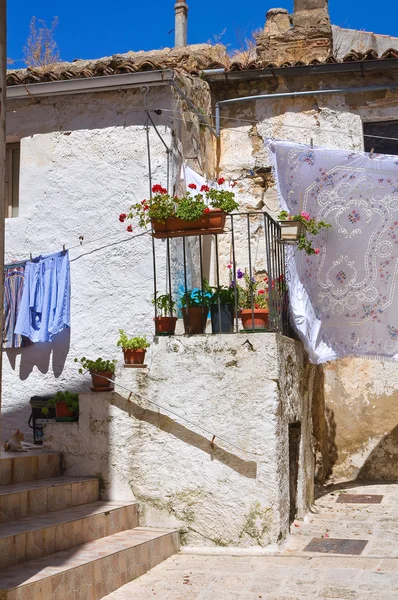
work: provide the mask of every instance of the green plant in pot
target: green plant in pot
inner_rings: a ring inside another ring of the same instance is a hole
[[[201,334],[205,332],[210,303],[212,296],[212,290],[206,279],[203,282],[203,290],[199,288],[195,288],[191,290],[187,290],[181,298],[181,303],[184,325],[185,334]]]
[[[117,342],[117,346],[121,347],[123,351],[125,364],[127,365],[134,364],[143,364],[145,359],[146,350],[150,345],[145,336],[137,336],[129,338],[124,330],[120,329],[119,332],[120,336]]]
[[[219,286],[218,288],[214,288],[213,294],[211,298],[210,305],[212,332],[213,334],[218,333],[233,333],[233,326],[235,311],[235,290],[233,286]]]
[[[244,330],[268,330],[269,324],[269,307],[268,300],[269,296],[268,277],[257,278],[249,275],[246,270],[238,269],[236,273],[236,281],[231,281],[230,287],[234,290],[236,285],[237,290],[240,310],[240,316]]]
[[[56,416],[56,421],[78,421],[79,405],[79,398],[77,393],[66,391],[58,391],[55,396],[47,401],[47,406],[41,409],[41,413],[46,417],[49,413],[49,409],[55,406]]]
[[[154,318],[155,324],[155,331],[156,335],[174,335],[177,321],[177,317],[173,317],[173,313],[175,308],[175,303],[172,299],[171,294],[166,294],[162,295],[158,295],[151,301],[156,307],[158,315]]]
[[[113,380],[117,361],[115,360],[105,360],[101,358],[97,358],[96,360],[87,359],[85,356],[80,359],[76,358],[73,360],[77,363],[80,363],[79,373],[83,374],[88,371],[91,374],[93,387],[92,388],[93,391],[111,391],[113,388],[113,383],[109,380]]]

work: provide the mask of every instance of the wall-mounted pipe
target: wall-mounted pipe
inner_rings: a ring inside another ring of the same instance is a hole
[[[241,102],[263,100],[271,100],[285,98],[292,98],[323,95],[342,95],[350,93],[360,93],[389,90],[389,91],[393,91],[398,89],[398,84],[384,84],[380,85],[348,88],[326,89],[295,92],[289,92],[265,94],[241,97],[218,101],[215,106],[216,126],[216,135],[219,139],[221,130],[221,106]]]

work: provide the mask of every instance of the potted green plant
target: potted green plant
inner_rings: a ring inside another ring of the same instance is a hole
[[[174,335],[177,321],[177,317],[172,316],[175,307],[175,303],[172,299],[171,294],[165,294],[163,295],[158,295],[152,301],[160,315],[158,315],[154,318],[155,324],[155,331],[156,335]]]
[[[213,334],[218,333],[232,333],[233,329],[235,310],[234,311],[235,303],[235,292],[234,287],[219,286],[221,287],[215,288],[210,301],[210,307],[212,331]]]
[[[302,212],[298,215],[291,215],[286,211],[281,211],[278,217],[279,223],[281,227],[281,236],[283,241],[288,244],[297,244],[298,250],[303,250],[309,255],[321,253],[319,248],[314,248],[312,239],[308,239],[307,234],[316,235],[323,229],[330,228],[332,225],[324,221],[317,221],[306,212]]]
[[[269,325],[269,311],[268,298],[269,294],[268,281],[268,276],[259,280],[238,268],[236,275],[237,281],[231,281],[231,289],[235,289],[236,285],[238,295],[240,311],[240,317],[244,330],[267,330]]]
[[[145,336],[137,336],[129,338],[124,331],[125,330],[120,329],[119,332],[120,336],[117,342],[117,346],[122,347],[123,352],[124,356],[124,360],[126,365],[133,364],[143,364],[145,359],[146,350],[150,345]]]
[[[41,412],[44,416],[48,416],[51,408],[55,407],[56,421],[78,421],[79,405],[79,398],[77,393],[66,391],[58,391],[54,398],[50,398],[47,402],[47,406],[42,408]]]
[[[92,391],[111,391],[113,388],[113,383],[109,380],[113,380],[117,361],[115,360],[105,360],[101,358],[95,360],[91,360],[83,357],[80,359],[75,358],[74,361],[80,364],[79,373],[82,374],[86,372],[90,372],[92,379]]]
[[[218,187],[211,188],[206,185],[202,185],[199,191],[194,183],[188,185],[188,190],[181,196],[171,196],[166,189],[156,183],[152,188],[153,197],[150,201],[144,200],[131,206],[129,213],[123,213],[119,215],[119,221],[123,222],[127,219],[138,217],[139,226],[144,227],[151,223],[155,236],[161,238],[185,235],[193,235],[202,234],[207,231],[213,233],[223,233],[225,225],[226,214],[236,210],[239,206],[233,191],[220,188],[225,181],[221,176],[217,182]],[[127,229],[131,232],[132,228],[130,224]]]
[[[185,334],[201,334],[205,332],[210,303],[212,296],[212,292],[208,282],[204,279],[203,286],[203,291],[199,288],[195,288],[186,292],[181,298],[181,303]]]

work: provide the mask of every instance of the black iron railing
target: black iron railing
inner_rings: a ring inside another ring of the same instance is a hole
[[[281,242],[281,230],[279,225],[267,212],[239,212],[227,216],[223,233],[202,230],[195,232],[155,234],[153,246],[154,290],[155,299],[165,300],[162,308],[155,302],[156,334],[171,333],[158,328],[159,316],[174,319],[182,314],[186,333],[203,333],[210,315],[213,333],[235,333],[243,331],[271,331],[289,335],[288,298],[285,274],[284,246]],[[174,302],[167,302],[169,297]]]

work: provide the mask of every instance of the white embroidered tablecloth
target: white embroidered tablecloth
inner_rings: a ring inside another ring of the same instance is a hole
[[[364,153],[318,147],[313,149],[306,145],[282,141],[268,141],[268,146],[272,154],[281,206],[292,214],[305,211],[316,218],[330,223],[333,227],[320,233],[315,240],[314,247],[320,247],[320,254],[310,256],[293,246],[287,248],[290,299],[294,321],[312,361],[318,363],[349,355],[398,358],[398,292],[397,288],[398,264],[398,156],[376,155],[370,156]]]

